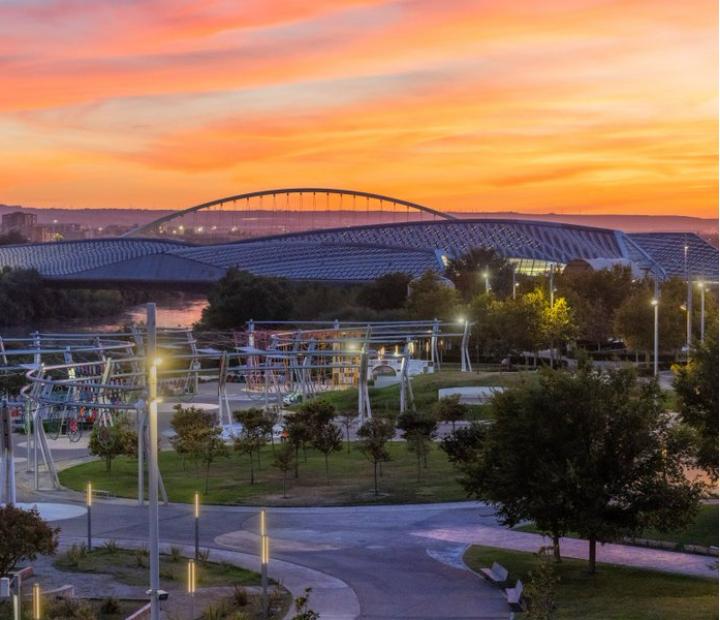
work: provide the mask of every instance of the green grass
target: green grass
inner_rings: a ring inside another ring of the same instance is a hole
[[[420,375],[412,378],[412,386],[416,407],[420,412],[428,412],[438,399],[439,388],[478,386],[510,386],[534,377],[535,373],[522,372],[512,373],[485,372],[477,373],[464,373],[457,371],[442,371],[442,372]],[[400,385],[392,385],[381,388],[369,387],[369,393],[373,412],[378,415],[387,415],[398,412]],[[326,393],[319,397],[334,405],[339,412],[357,409],[357,389],[345,389]],[[488,417],[487,406],[471,406],[470,420],[484,419]],[[297,405],[292,408],[297,409]]]
[[[383,476],[380,480],[380,497],[373,496],[372,465],[355,447],[348,453],[346,447],[330,456],[329,483],[326,479],[323,455],[313,450],[307,450],[307,463],[300,454],[300,479],[295,481],[289,473],[287,499],[282,498],[282,472],[272,467],[272,446],[265,446],[261,453],[262,468],[256,474],[256,485],[249,485],[249,460],[233,452],[229,458],[217,460],[210,469],[208,492],[204,494],[203,502],[215,504],[283,505],[335,505],[453,501],[467,499],[463,489],[456,480],[457,474],[439,446],[433,445],[428,460],[428,468],[422,470],[422,478],[418,481],[415,455],[408,452],[405,442],[390,442],[388,446],[393,461],[383,464]],[[104,462],[95,461],[75,466],[60,472],[60,481],[66,487],[81,491],[90,480],[95,488],[122,497],[136,497],[137,461],[133,458],[119,457],[113,461],[111,474],[106,472]],[[204,470],[183,461],[175,452],[160,452],[159,465],[170,500],[178,502],[191,502],[194,492],[203,491]]]
[[[694,521],[682,530],[673,532],[660,532],[656,530],[648,530],[639,534],[637,538],[677,543],[679,548],[685,545],[718,546],[718,505],[702,505]],[[514,528],[521,531],[538,533],[539,531],[533,523]],[[570,532],[568,536],[578,538],[578,533]]]
[[[676,620],[710,620],[718,618],[718,589],[715,581],[605,564],[599,564],[597,574],[591,576],[587,571],[587,561],[563,559],[557,570],[557,575],[560,579],[556,592],[556,620]],[[481,546],[472,546],[466,553],[464,559],[467,565],[477,571],[497,561],[509,570],[509,577],[512,582],[520,578],[526,586],[530,581],[529,573],[538,563],[532,553],[503,550]]]
[[[131,585],[142,585],[147,582],[148,560],[147,551],[100,547],[91,551],[77,552],[78,547],[58,556],[53,563],[57,569],[70,572],[110,574],[117,582]],[[200,562],[197,569],[197,582],[199,587],[230,585],[260,585],[260,574],[228,564],[211,562],[211,557],[209,562]],[[170,582],[180,586],[186,583],[187,567],[187,559],[179,556],[173,557],[163,554],[160,558],[160,575],[163,582]]]

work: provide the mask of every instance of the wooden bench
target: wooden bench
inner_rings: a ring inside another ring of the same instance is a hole
[[[522,582],[518,580],[513,588],[506,588],[505,593],[508,603],[513,610],[522,610],[522,604],[523,586]]]
[[[496,562],[493,562],[491,568],[482,568],[481,571],[484,577],[496,585],[504,585],[508,577],[508,571],[503,566]]]

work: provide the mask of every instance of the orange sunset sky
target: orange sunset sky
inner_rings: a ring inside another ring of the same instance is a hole
[[[717,215],[718,77],[717,7],[715,0],[401,0],[0,0],[0,203],[42,207],[180,208],[221,196],[263,188],[316,185],[380,192],[447,210]]]

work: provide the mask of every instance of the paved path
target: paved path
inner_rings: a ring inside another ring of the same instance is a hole
[[[659,550],[619,544],[606,544],[597,546],[597,560],[601,562],[707,578],[718,578],[717,559],[708,556]],[[538,534],[474,525],[463,527],[449,528],[430,532],[422,531],[410,532],[413,536],[430,537],[452,543],[476,544],[512,550],[535,552],[542,546],[551,545],[551,539]],[[560,546],[562,557],[581,559],[588,559],[588,541],[571,538],[562,538]]]

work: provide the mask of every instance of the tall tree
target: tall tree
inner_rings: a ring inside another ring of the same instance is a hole
[[[491,403],[495,421],[482,435],[467,433],[458,436],[449,453],[464,474],[463,483],[470,494],[495,504],[502,523],[511,526],[524,519],[533,519],[540,529],[552,536],[557,556],[559,536],[572,529],[588,539],[590,570],[594,573],[596,544],[651,527],[668,530],[683,526],[691,519],[697,506],[701,485],[687,481],[684,474],[691,452],[669,415],[660,409],[662,400],[655,384],[639,386],[631,372],[625,370],[602,373],[586,368],[575,373],[545,370],[536,382],[530,382],[496,395]],[[466,439],[469,446],[457,446],[458,439]]]
[[[288,442],[283,442],[275,452],[272,466],[281,471],[283,475],[283,499],[287,498],[286,490],[287,486],[287,476],[289,471],[293,468],[296,456],[295,454],[295,450],[292,444]]]
[[[465,302],[469,302],[474,296],[485,292],[486,276],[489,288],[496,297],[506,297],[512,293],[513,267],[509,262],[492,248],[476,247],[471,249],[461,256],[450,260],[446,269],[446,275],[454,284]]]
[[[374,495],[378,496],[379,492],[378,487],[378,469],[381,464],[390,460],[390,455],[387,449],[387,442],[393,438],[395,433],[395,427],[390,419],[374,417],[365,422],[358,430],[358,448],[363,454],[373,465]]]
[[[432,411],[437,420],[451,423],[453,433],[455,430],[456,422],[467,419],[470,410],[468,406],[460,402],[460,395],[456,394],[439,399],[433,406]]]
[[[378,278],[373,282],[362,287],[357,297],[357,303],[378,311],[397,309],[402,307],[407,297],[408,285],[411,279],[405,272],[392,272],[384,275]]]
[[[94,425],[90,438],[88,448],[90,454],[104,458],[107,472],[111,472],[112,462],[117,456],[123,455],[134,456],[137,452],[137,434],[125,419],[119,417],[112,426],[102,426],[98,424]]]
[[[429,270],[421,276],[410,283],[410,292],[405,306],[410,318],[419,320],[436,318],[446,320],[455,320],[460,302],[460,297],[451,282],[443,279],[435,271]]]
[[[569,306],[566,299],[562,297],[558,297],[554,301],[553,305],[549,305],[544,309],[541,321],[541,331],[545,340],[551,349],[551,361],[556,362],[556,349],[568,343],[575,337],[576,331],[576,327],[572,310]]]
[[[718,413],[719,409],[718,396],[718,346],[717,323],[711,325],[704,343],[698,343],[688,364],[683,366],[673,366],[675,376],[674,387],[677,394],[680,413],[684,422],[694,429],[697,434],[697,464],[707,471],[715,480],[718,476]]]
[[[400,414],[397,420],[397,426],[403,433],[407,448],[411,452],[415,453],[417,461],[417,475],[418,481],[422,479],[422,466],[427,467],[427,458],[432,448],[432,442],[436,435],[437,425],[437,421],[432,415],[410,411]]]
[[[289,318],[292,311],[292,299],[286,282],[280,279],[257,276],[231,267],[211,290],[208,295],[208,305],[203,311],[200,325],[205,328],[220,329],[229,329],[241,327],[251,318],[261,318],[265,320],[284,320]]]
[[[233,415],[234,419],[242,425],[239,436],[235,438],[234,449],[242,454],[247,454],[249,458],[250,468],[250,483],[252,486],[255,482],[255,473],[254,458],[259,455],[260,450],[267,440],[267,423],[262,409],[256,408],[248,408],[250,409],[234,411]]]

